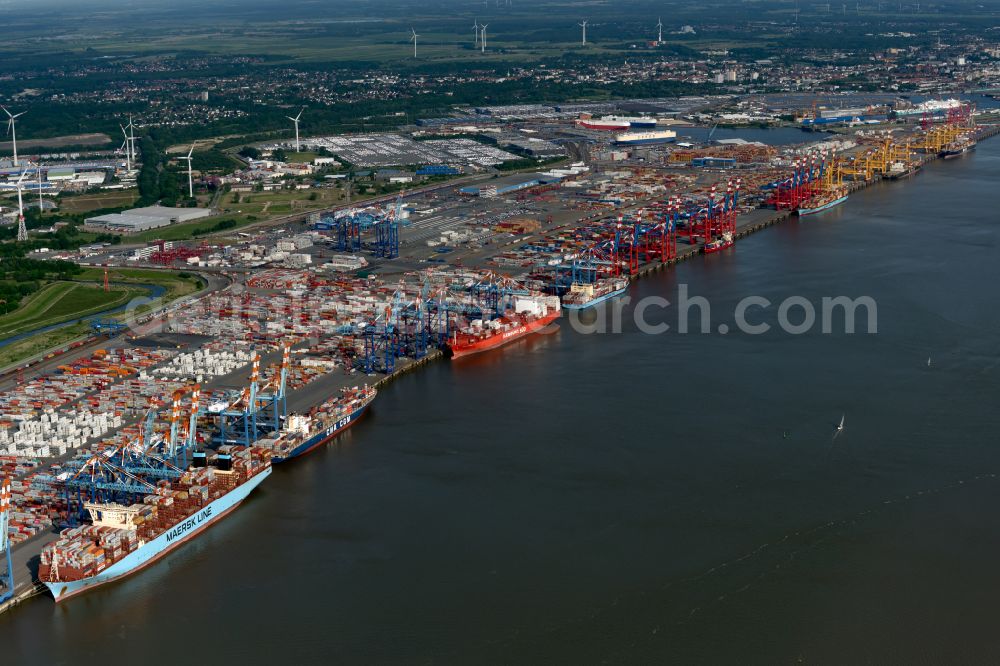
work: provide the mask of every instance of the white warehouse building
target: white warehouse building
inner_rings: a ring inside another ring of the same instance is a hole
[[[174,208],[158,206],[132,209],[121,213],[102,215],[86,219],[85,224],[86,229],[102,230],[124,234],[131,234],[166,226],[176,223],[188,222],[206,217],[212,214],[212,209],[198,208]]]

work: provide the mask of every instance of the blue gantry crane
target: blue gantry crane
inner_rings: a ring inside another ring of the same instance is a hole
[[[364,341],[364,354],[360,360],[362,370],[367,374],[378,372],[391,375],[395,368],[395,359],[401,355],[398,330],[394,324],[391,308],[387,308],[387,311],[366,325],[362,331],[362,337]]]
[[[399,256],[399,223],[393,219],[384,219],[375,224],[375,236],[374,253],[376,257],[391,259]]]
[[[493,272],[488,272],[481,280],[473,284],[470,289],[473,298],[482,308],[485,314],[490,312],[490,318],[502,316],[507,309],[513,308],[515,297],[519,295],[527,295],[531,293],[509,277],[501,276]]]
[[[0,590],[0,605],[8,600],[14,595],[13,570],[9,539],[9,520],[11,509],[11,486],[9,478],[5,477],[0,483],[0,568]]]
[[[336,246],[339,251],[353,253],[360,252],[362,247],[361,240],[361,225],[359,220],[355,216],[343,215],[333,220],[336,227],[337,234],[336,241]]]
[[[56,478],[64,484],[70,522],[86,516],[85,503],[115,503],[127,506],[142,501],[143,497],[154,492],[156,488],[153,483],[125,469],[113,460],[117,455],[115,451],[99,451],[86,460],[75,472],[65,471]]]
[[[107,319],[97,318],[90,321],[90,326],[93,332],[97,335],[106,335],[109,337],[113,337],[126,329],[126,325],[114,319]]]

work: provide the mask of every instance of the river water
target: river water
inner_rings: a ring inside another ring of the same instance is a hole
[[[130,308],[131,301],[119,306],[87,315],[83,317],[45,326],[5,338],[0,339],[0,348],[32,336],[73,325],[81,321],[87,323],[118,313],[124,312]],[[160,298],[167,290],[162,285],[150,284],[129,283],[125,286],[145,289],[146,293],[142,298],[153,300]],[[123,283],[113,283],[118,285]]]
[[[735,251],[687,262],[633,285],[631,298],[662,294],[673,301],[681,284],[710,301],[713,328],[730,323],[738,300],[755,294],[769,299],[871,296],[878,304],[877,334],[641,334],[627,315],[621,334],[582,334],[569,326],[478,358],[436,363],[385,387],[369,416],[333,445],[278,470],[241,509],[194,542],[137,576],[58,606],[42,597],[0,618],[0,641],[10,663],[101,664],[141,658],[142,663],[702,663],[709,664],[998,662],[1000,649],[995,617],[1000,580],[1000,467],[997,346],[1000,327],[998,220],[991,203],[1000,177],[1000,142],[993,139],[967,158],[930,165],[910,181],[871,188],[824,215],[780,225],[739,242]],[[750,319],[776,324],[776,314],[758,308]],[[832,438],[843,414],[845,430]]]

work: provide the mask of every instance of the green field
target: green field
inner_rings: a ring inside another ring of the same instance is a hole
[[[81,337],[88,332],[88,326],[84,324],[71,324],[54,330],[39,334],[11,343],[0,348],[0,368],[5,368],[15,362],[26,359]]]
[[[69,214],[76,213],[84,213],[104,208],[131,207],[138,198],[138,189],[128,189],[91,194],[69,195],[61,195],[57,200],[60,212]]]
[[[228,213],[203,219],[193,222],[158,228],[127,237],[126,242],[133,242],[158,240],[182,240],[200,237],[205,234],[194,235],[195,230],[209,229],[226,220],[232,220],[237,226],[216,233],[231,233],[246,225],[267,220],[275,217],[324,209],[346,202],[346,189],[329,188],[300,191],[284,190],[271,192],[231,193],[222,194],[217,206]],[[317,197],[314,201],[309,198],[312,193],[316,193]],[[238,195],[239,201],[234,201]]]
[[[164,287],[163,303],[197,292],[204,284],[198,275],[182,276],[176,272],[145,269],[110,269],[109,280],[116,283],[131,283],[137,286],[117,286],[109,293],[105,293],[101,287],[94,284],[77,282],[56,282],[31,295],[20,308],[0,318],[0,338],[11,336],[23,331],[62,322],[72,322],[81,317],[128,303],[132,298],[146,294],[148,290],[137,285],[155,284]],[[86,323],[71,323],[57,329],[33,335],[0,348],[0,369],[86,335],[90,331]],[[79,280],[98,282],[103,281],[103,269],[85,267],[77,276]],[[140,311],[151,306],[144,306]]]
[[[116,283],[155,284],[164,287],[165,291],[163,297],[167,302],[195,292],[201,288],[203,283],[200,277],[193,275],[182,277],[176,272],[147,269],[109,268],[109,281]],[[81,280],[103,280],[103,269],[98,268],[84,267],[77,277]]]
[[[137,288],[117,288],[105,293],[99,286],[70,282],[53,282],[29,297],[18,309],[0,317],[0,338],[10,337],[28,331],[77,319],[103,310],[120,306],[144,291]]]

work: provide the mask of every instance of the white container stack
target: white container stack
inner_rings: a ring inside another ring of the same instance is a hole
[[[194,379],[198,377],[214,377],[226,375],[249,364],[252,359],[251,352],[244,350],[229,351],[225,350],[214,350],[202,348],[194,352],[182,354],[174,358],[169,365],[163,366],[153,371],[155,375],[178,378]]]
[[[122,427],[122,417],[105,413],[96,413],[85,410],[64,410],[58,415],[51,411],[47,411],[39,415],[17,421],[8,427],[0,427],[0,453],[12,455],[40,458],[65,454],[70,449],[74,449],[81,446],[91,439],[101,437],[110,431]]]

